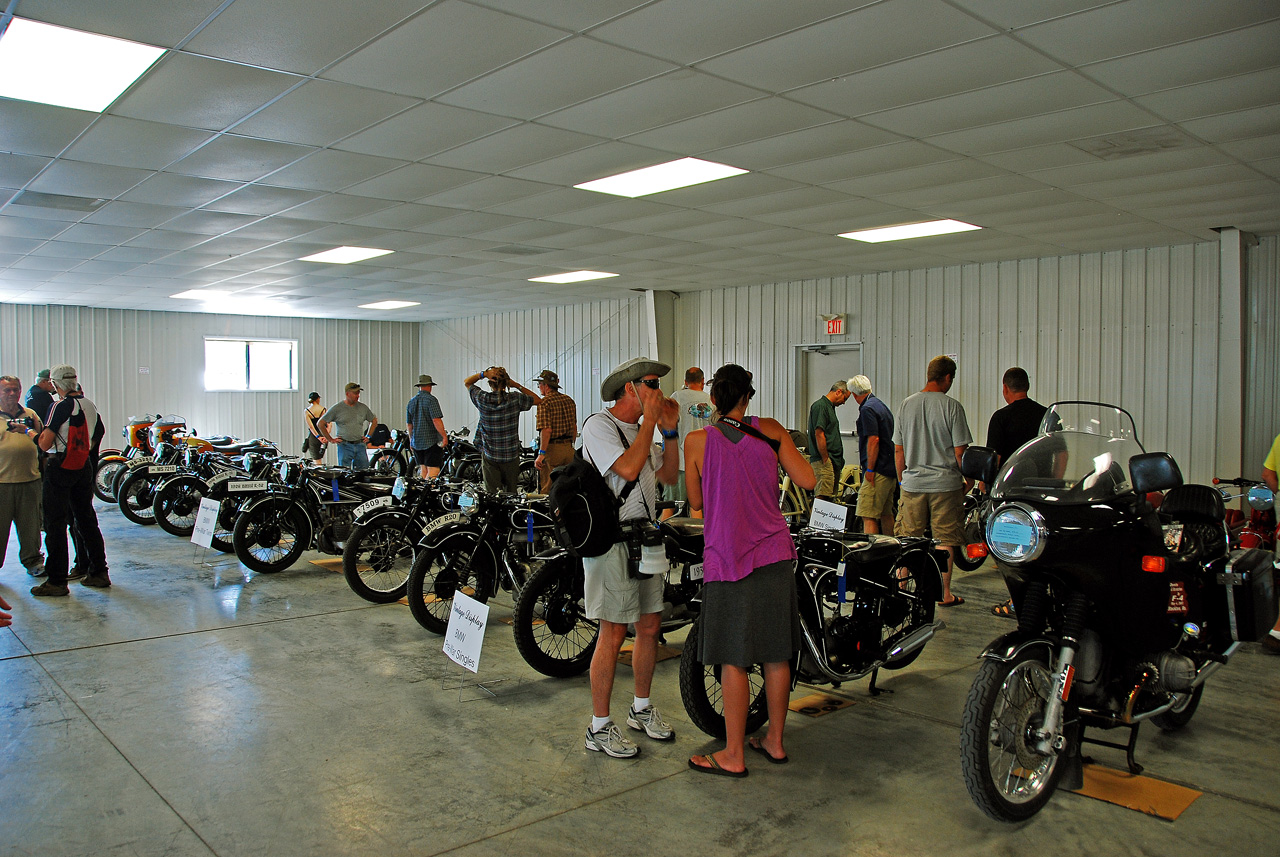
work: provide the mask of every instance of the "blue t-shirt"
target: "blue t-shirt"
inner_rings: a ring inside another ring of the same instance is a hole
[[[409,401],[406,408],[406,423],[413,426],[410,442],[412,449],[423,450],[436,446],[442,439],[433,421],[443,416],[438,400],[429,392],[421,391]]]
[[[884,403],[873,395],[869,395],[860,407],[856,425],[858,440],[860,465],[864,473],[868,471],[897,479],[893,438],[894,424],[892,414]],[[876,462],[869,468],[867,457],[867,442],[872,436],[880,438]]]

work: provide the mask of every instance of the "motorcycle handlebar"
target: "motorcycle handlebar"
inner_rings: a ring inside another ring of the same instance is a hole
[[[1243,478],[1229,479],[1214,477],[1212,481],[1215,485],[1221,484],[1226,485],[1230,485],[1242,487],[1250,487],[1263,484],[1262,482],[1255,480],[1251,480]]]

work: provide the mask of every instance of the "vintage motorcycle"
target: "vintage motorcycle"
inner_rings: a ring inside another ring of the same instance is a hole
[[[280,450],[264,439],[258,439],[225,454],[221,452],[202,452],[192,447],[185,450],[185,462],[174,474],[160,482],[154,493],[152,508],[154,520],[165,532],[184,538],[191,537],[198,516],[201,500],[207,497],[212,498],[212,487],[238,477],[248,480],[264,479],[272,470]]]
[[[105,502],[113,503],[117,501],[116,489],[117,483],[116,479],[133,459],[145,456],[149,462],[153,449],[150,440],[149,429],[160,416],[159,414],[147,414],[139,416],[131,416],[128,423],[122,430],[122,435],[128,442],[124,450],[101,450],[95,467],[93,489],[96,496]]]
[[[977,806],[997,821],[1022,821],[1040,810],[1058,787],[1080,788],[1083,742],[1125,749],[1130,772],[1142,770],[1133,757],[1139,725],[1148,720],[1167,732],[1186,726],[1196,711],[1207,678],[1226,664],[1241,642],[1256,640],[1270,629],[1276,617],[1270,554],[1259,550],[1229,552],[1222,496],[1209,486],[1184,484],[1175,461],[1167,453],[1144,453],[1129,412],[1100,402],[1056,402],[1047,412],[1038,437],[1018,450],[997,472],[994,451],[971,446],[961,464],[964,475],[991,484],[992,509],[984,540],[1010,589],[1019,627],[988,644],[965,704],[961,735],[961,765],[966,788]],[[1085,729],[1129,729],[1125,745],[1086,737]],[[1157,510],[1152,501],[1154,492],[1165,492]]]
[[[436,519],[450,510],[461,488],[440,479],[426,481],[415,478],[398,477],[388,495],[373,498],[358,506],[353,513],[353,527],[343,549],[343,567],[345,580],[357,595],[374,603],[396,602],[406,594],[409,573],[427,528]]]
[[[423,528],[423,536],[407,580],[407,601],[415,620],[430,632],[443,635],[447,628],[454,593],[459,590],[483,603],[504,589],[517,599],[528,578],[539,561],[538,556],[555,547],[552,517],[544,501],[519,495],[486,493],[467,483],[457,491],[456,500],[450,503],[458,509],[436,518]]]
[[[325,553],[339,556],[350,532],[355,508],[366,501],[390,492],[392,486],[387,477],[381,477],[371,472],[307,467],[302,460],[290,458],[278,463],[279,482],[267,486],[266,492],[248,500],[236,518],[232,542],[237,558],[250,569],[266,573],[278,572],[291,566],[306,549],[313,547]]]
[[[541,565],[529,579],[516,602],[512,622],[516,646],[525,661],[537,671],[552,677],[568,677],[577,675],[588,669],[598,635],[598,623],[586,618],[583,599],[584,574],[581,560],[561,548],[540,557]],[[672,517],[660,522],[659,526],[668,563],[663,593],[664,604],[661,620],[661,633],[665,634],[691,623],[697,617],[702,582],[703,520],[683,517]]]
[[[1214,477],[1213,484],[1220,486],[1226,485],[1241,489],[1242,493],[1234,494],[1224,488],[1219,488],[1225,502],[1243,498],[1250,508],[1246,519],[1243,509],[1227,509],[1226,514],[1226,523],[1232,548],[1259,548],[1267,550],[1275,550],[1280,532],[1272,504],[1267,503],[1266,498],[1270,492],[1261,481],[1246,479],[1226,479]]]
[[[898,670],[917,660],[925,645],[945,624],[934,620],[936,601],[941,595],[941,574],[946,568],[946,554],[928,537],[900,537],[806,528],[795,534],[798,557],[796,575],[802,643],[792,666],[792,682],[839,685],[871,675],[869,690],[874,696],[885,691],[875,685],[879,669]],[[680,687],[683,704],[693,723],[707,734],[724,740],[725,730],[719,667],[703,664],[698,657],[700,623],[695,623],[685,640],[680,667]],[[768,719],[762,671],[759,664],[749,672],[749,702],[746,732],[758,730]]]

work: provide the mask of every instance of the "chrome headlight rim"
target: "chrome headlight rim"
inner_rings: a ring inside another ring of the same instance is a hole
[[[458,493],[457,498],[457,508],[459,512],[468,517],[472,516],[479,508],[480,494],[474,487],[468,484],[463,487]]]
[[[1004,503],[994,510],[988,518],[985,530],[985,536],[989,550],[996,559],[1010,565],[1020,565],[1035,561],[1044,553],[1049,533],[1046,521],[1041,513],[1033,507],[1021,502]],[[1026,518],[1016,522],[1032,529],[1036,541],[1025,554],[1018,556],[1007,554],[998,546],[1004,542],[993,540],[992,531],[1002,515],[1016,513]]]

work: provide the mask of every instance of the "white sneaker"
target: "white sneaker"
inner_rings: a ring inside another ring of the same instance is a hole
[[[662,741],[669,741],[674,739],[675,735],[674,730],[664,722],[656,706],[650,705],[640,712],[630,708],[627,724],[631,729],[644,731],[649,738]]]
[[[46,569],[44,563],[40,561],[37,565],[29,567],[26,570],[29,575],[33,577],[40,577],[46,575]]]
[[[638,755],[639,749],[637,745],[622,734],[619,728],[610,720],[601,730],[594,732],[588,726],[585,739],[585,749],[595,751],[601,751],[612,757],[619,758],[629,758]]]

